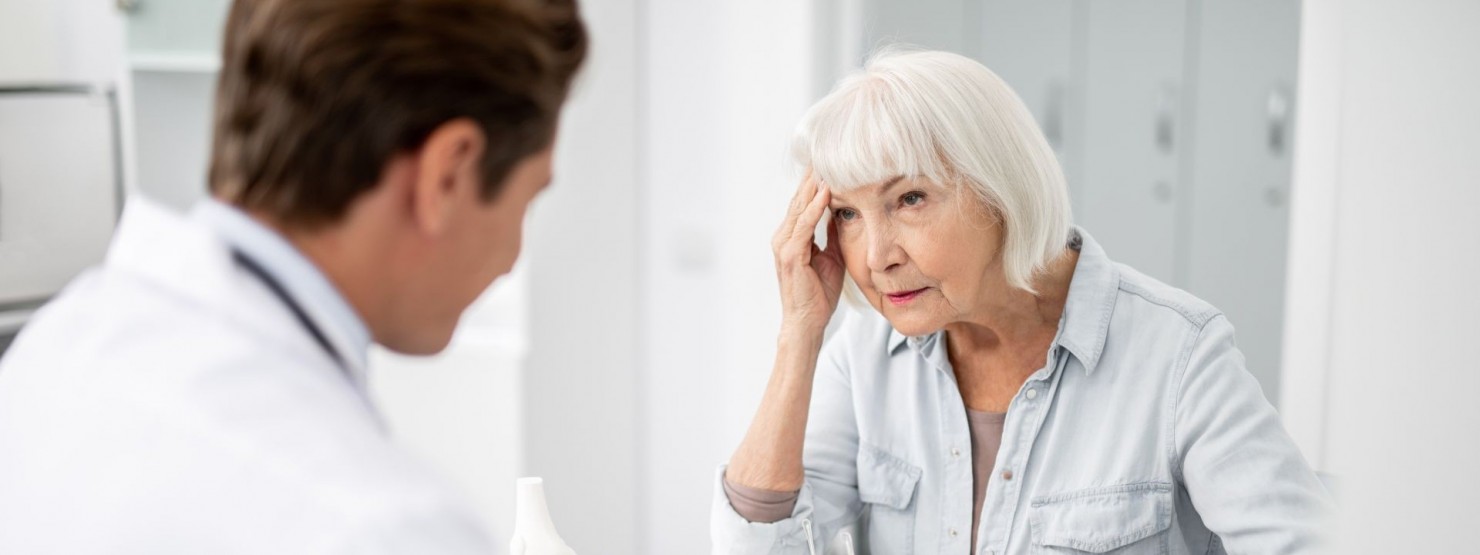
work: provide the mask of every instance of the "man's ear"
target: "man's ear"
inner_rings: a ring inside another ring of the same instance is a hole
[[[457,203],[479,197],[481,185],[481,161],[486,145],[486,137],[480,127],[471,120],[465,118],[447,121],[433,130],[418,152],[415,179],[411,196],[413,220],[422,232],[431,235],[438,235],[448,228]]]

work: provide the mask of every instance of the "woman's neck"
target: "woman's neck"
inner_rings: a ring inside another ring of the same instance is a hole
[[[971,361],[963,366],[973,370],[982,365],[972,363],[979,361],[987,362],[984,367],[997,369],[1018,367],[1030,374],[1041,364],[1056,333],[1066,302],[1078,256],[1078,251],[1066,250],[1064,255],[1055,260],[1034,282],[1035,294],[1007,285],[1004,279],[993,286],[996,291],[985,296],[987,300],[966,318],[944,327],[948,337],[947,345],[953,364],[962,367],[962,362]]]

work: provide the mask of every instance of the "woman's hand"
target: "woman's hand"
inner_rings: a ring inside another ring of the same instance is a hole
[[[838,304],[845,271],[838,242],[836,224],[829,221],[826,250],[818,247],[814,241],[814,233],[830,202],[830,191],[816,180],[809,170],[795,194],[785,218],[776,232],[772,243],[781,295],[784,333],[797,333],[820,338]]]
[[[773,242],[784,319],[771,378],[756,415],[740,446],[732,457],[725,479],[735,484],[774,491],[799,491],[805,479],[802,453],[812,387],[824,331],[839,300],[844,272],[835,224],[829,224],[827,249],[821,249],[814,243],[813,235],[828,206],[831,193],[813,179],[810,170],[795,195]]]

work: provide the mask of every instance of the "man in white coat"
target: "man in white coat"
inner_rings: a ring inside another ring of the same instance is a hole
[[[551,152],[560,108],[585,53],[586,35],[573,0],[237,0],[228,14],[217,95],[208,200],[182,216],[136,198],[129,201],[105,263],[80,277],[34,317],[0,363],[0,553],[487,553],[494,544],[456,494],[416,465],[389,440],[365,394],[365,357],[372,341],[400,353],[434,354],[446,346],[462,311],[517,258],[526,206],[551,179]]]

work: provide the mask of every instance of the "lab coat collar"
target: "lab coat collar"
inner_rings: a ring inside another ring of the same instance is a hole
[[[192,211],[191,219],[214,231],[223,241],[257,263],[280,284],[320,330],[346,366],[346,370],[357,388],[364,389],[370,336],[368,329],[348,302],[317,266],[277,232],[256,221],[237,208],[212,199],[207,199],[198,203]]]
[[[135,194],[128,201],[105,260],[109,267],[166,287],[173,293],[210,310],[228,311],[240,304],[240,285],[243,279],[250,279],[232,258],[231,249],[235,245],[212,226],[186,218],[170,209]],[[368,338],[362,346],[354,341],[343,323],[333,323],[326,313],[326,299],[344,300],[330,286],[331,295],[306,292],[302,279],[287,279],[273,262],[258,261],[273,272],[338,351],[348,368],[344,369],[353,387],[364,393]],[[328,286],[322,275],[315,270],[312,274]],[[305,258],[301,264],[310,264]]]
[[[189,300],[211,306],[220,305],[224,297],[222,284],[231,282],[234,270],[228,249],[214,234],[204,233],[172,210],[134,194],[127,202],[104,261],[110,267],[152,282],[166,284],[172,292]]]

